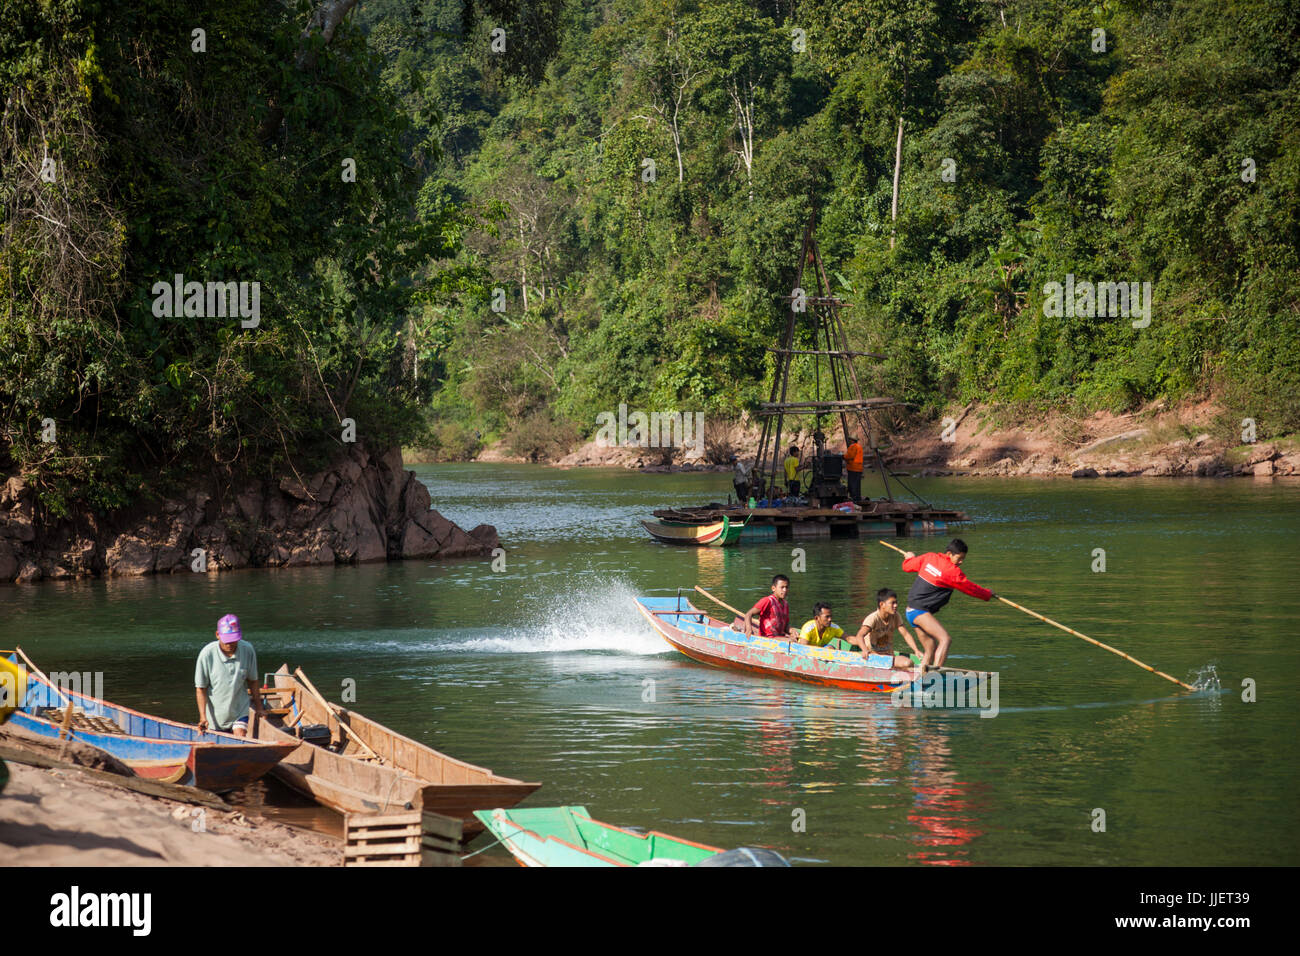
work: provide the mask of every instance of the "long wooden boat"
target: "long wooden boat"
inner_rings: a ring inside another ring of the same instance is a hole
[[[574,867],[693,866],[724,851],[718,848],[678,838],[656,831],[642,834],[593,820],[584,806],[565,806],[549,808],[499,809],[477,811],[476,816],[511,853],[521,865],[529,867]]]
[[[265,719],[256,720],[256,735],[262,740],[291,746],[291,751],[272,773],[292,788],[339,812],[374,813],[418,808],[463,820],[463,839],[467,841],[484,830],[473,811],[513,806],[542,785],[497,775],[490,770],[461,761],[401,735],[368,718],[333,703],[328,710],[304,682],[282,665],[274,676],[274,685],[263,692],[274,703]],[[313,727],[320,733],[320,744],[308,742]]]
[[[636,606],[661,636],[678,651],[699,662],[725,668],[862,692],[891,694],[903,687],[930,678],[919,671],[870,666],[859,652],[812,646],[786,640],[757,636],[749,637],[693,606],[689,600],[681,597],[638,597]],[[943,677],[964,677],[963,695],[971,692],[991,676],[988,672],[943,668]],[[905,696],[912,696],[910,687]]]
[[[72,719],[69,731],[72,738],[101,749],[125,763],[137,776],[167,783],[177,783],[217,793],[237,789],[262,777],[295,748],[283,742],[264,742],[215,731],[200,732],[196,726],[156,717],[72,690],[57,689],[42,675],[34,671],[27,673],[27,688],[21,705],[11,714],[11,724],[43,736],[59,738],[66,714],[65,700],[71,702]],[[17,655],[9,655],[10,664],[17,664]]]
[[[720,521],[708,522],[682,522],[667,520],[641,521],[642,526],[658,540],[671,544],[697,546],[721,546],[733,544],[740,540],[745,528],[745,521],[733,524],[728,516],[723,516]]]

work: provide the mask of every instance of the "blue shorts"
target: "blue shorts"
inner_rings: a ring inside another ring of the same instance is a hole
[[[916,619],[920,616],[932,612],[922,609],[914,609],[910,607],[906,609],[905,616],[908,624],[914,627]]]

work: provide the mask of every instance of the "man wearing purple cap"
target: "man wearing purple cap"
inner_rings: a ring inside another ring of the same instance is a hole
[[[256,653],[249,643],[243,640],[238,617],[226,614],[218,623],[215,640],[204,647],[198,657],[195,674],[196,696],[200,717],[198,725],[201,732],[210,729],[246,736],[248,731],[248,713],[250,706],[261,715],[262,709],[258,688],[259,680]]]

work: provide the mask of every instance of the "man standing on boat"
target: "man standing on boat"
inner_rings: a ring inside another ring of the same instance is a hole
[[[844,461],[850,500],[857,502],[861,497],[861,489],[863,473],[863,452],[856,436],[849,435],[847,439]]]
[[[219,620],[215,634],[216,640],[205,646],[198,656],[195,673],[196,699],[200,715],[198,726],[201,733],[211,729],[241,736],[247,736],[250,702],[255,714],[263,714],[258,688],[260,680],[255,649],[243,640],[238,617],[228,614]]]
[[[909,551],[905,553],[902,570],[918,574],[909,592],[905,616],[908,624],[916,628],[924,646],[924,664],[944,665],[952,638],[935,616],[949,600],[954,589],[988,602],[996,596],[993,592],[971,582],[959,568],[969,550],[962,539],[953,539],[944,554],[928,553],[918,556]]]
[[[750,476],[750,469],[737,455],[733,455],[734,468],[733,483],[738,502],[742,507],[746,505],[749,496]]]

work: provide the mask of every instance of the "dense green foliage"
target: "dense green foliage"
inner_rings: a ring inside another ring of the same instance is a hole
[[[425,306],[473,288],[471,270],[453,264],[467,220],[427,179],[438,148],[421,126],[432,118],[407,108],[392,80],[388,51],[370,49],[365,33],[347,19],[329,36],[311,19],[320,3],[253,0],[142,0],[120,5],[77,0],[0,5],[0,229],[0,475],[18,470],[35,483],[46,506],[61,514],[78,498],[102,508],[125,505],[143,492],[166,492],[197,473],[282,475],[307,469],[344,447],[346,418],[354,423],[356,440],[380,448],[419,437],[432,380],[417,371],[419,347],[410,319]],[[179,274],[192,282],[256,282],[261,292],[258,317],[166,313],[153,287]],[[531,63],[513,64],[512,75],[528,76]]]
[[[434,173],[449,200],[499,214],[495,233],[477,230],[467,238],[467,259],[482,264],[507,295],[502,314],[480,297],[428,315],[440,435],[448,454],[473,448],[472,433],[505,434],[518,450],[539,450],[558,435],[592,431],[597,411],[630,406],[734,412],[759,398],[771,364],[764,356],[784,322],[780,299],[794,284],[801,236],[811,210],[833,283],[854,303],[849,332],[855,344],[887,354],[870,385],[927,409],[978,398],[1022,407],[1129,408],[1156,397],[1213,397],[1269,434],[1300,427],[1300,300],[1297,291],[1300,196],[1300,14],[1283,0],[1099,4],[1048,0],[892,0],[573,2],[564,5],[557,49],[539,84],[502,82],[485,47],[419,32],[450,13],[447,2],[375,2],[365,7],[370,29],[421,35],[402,55],[426,71],[421,95],[444,119],[435,132],[445,149]],[[1069,275],[1095,282],[1150,281],[1155,299],[1148,328],[1116,316],[1049,316],[1043,286]],[[890,217],[899,118],[904,128],[897,222]],[[1254,182],[1242,180],[1246,158],[1255,164]]]
[[[517,452],[555,451],[619,405],[732,414],[761,399],[810,212],[833,284],[853,303],[848,332],[855,346],[886,354],[866,383],[930,413],[951,400],[985,399],[1018,407],[1131,407],[1156,397],[1209,396],[1258,423],[1262,435],[1300,428],[1300,89],[1300,12],[1284,0],[1165,0],[1153,3],[986,0],[363,0],[330,38],[309,23],[340,0],[46,0],[0,7],[0,474],[22,470],[57,511],[77,494],[108,507],[198,469],[284,474],[339,450],[345,417],[371,445],[423,443],[460,456],[503,434]],[[187,280],[259,282],[262,321],[156,315],[153,286],[181,272]],[[1152,283],[1151,324],[1136,329],[1127,317],[1060,314],[1046,307],[1046,285],[1067,279]]]

